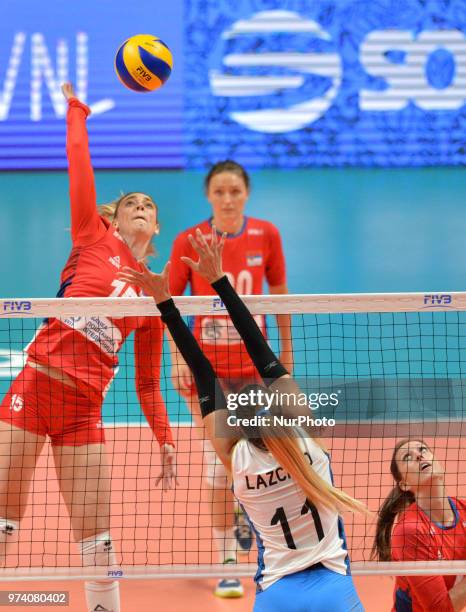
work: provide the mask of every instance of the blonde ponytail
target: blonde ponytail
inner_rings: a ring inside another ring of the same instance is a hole
[[[366,506],[339,489],[331,485],[318,475],[309,463],[301,449],[298,440],[298,434],[294,429],[290,432],[289,428],[282,427],[280,433],[275,426],[272,434],[270,428],[264,427],[261,431],[261,437],[267,448],[275,458],[281,467],[286,470],[312,503],[319,503],[336,510],[340,512],[347,511],[370,514]]]

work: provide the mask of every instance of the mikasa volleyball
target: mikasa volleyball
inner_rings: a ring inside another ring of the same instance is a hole
[[[115,61],[115,69],[118,77],[123,84],[130,89],[140,92],[149,92],[161,87],[170,76],[173,65],[173,60],[171,52],[165,43],[157,37],[152,35],[143,34],[130,37],[121,45],[116,54]]]

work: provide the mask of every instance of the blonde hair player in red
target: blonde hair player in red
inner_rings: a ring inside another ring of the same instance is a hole
[[[80,549],[84,566],[105,566],[101,575],[106,576],[106,567],[116,563],[110,532],[110,498],[111,476],[101,420],[101,407],[105,394],[116,372],[118,351],[129,334],[135,331],[136,387],[142,409],[160,444],[162,453],[162,471],[156,482],[170,489],[175,482],[174,448],[172,435],[159,385],[163,330],[158,317],[139,318],[69,317],[61,320],[48,319],[40,327],[27,349],[27,363],[6,394],[0,406],[0,560],[5,558],[7,544],[15,535],[25,511],[36,462],[49,435],[62,496],[69,511],[74,537]],[[89,108],[75,97],[72,85],[68,83],[61,88],[68,102],[67,125],[67,150],[69,165],[72,252],[61,275],[60,297],[77,297],[140,296],[140,289],[117,278],[120,267],[127,265],[139,270],[151,246],[151,241],[158,231],[157,208],[150,197],[142,193],[131,193],[121,197],[100,216],[97,209],[95,187],[86,127]],[[120,612],[119,587],[116,581],[96,579],[85,583],[87,611],[106,610]],[[114,211],[112,222],[107,218]]]
[[[445,471],[425,442],[416,438],[399,440],[394,448],[390,469],[396,484],[380,508],[373,553],[382,561],[417,561],[466,560],[466,502],[448,496],[445,485]],[[458,612],[466,607],[466,581],[463,576],[430,575],[426,576],[400,576],[396,577],[393,612]]]
[[[204,235],[210,235],[213,225],[222,233],[227,233],[223,257],[225,272],[238,294],[262,294],[265,279],[272,294],[288,294],[286,278],[285,261],[279,231],[272,223],[246,216],[245,209],[250,192],[250,180],[245,168],[233,161],[227,160],[215,164],[205,178],[205,192],[213,210],[211,218],[179,234],[174,243],[171,256],[170,287],[173,295],[182,295],[189,284],[193,295],[215,295],[214,291],[208,282],[183,262],[182,257],[194,258],[195,252],[187,237],[198,227]],[[248,553],[252,545],[252,535],[244,515],[234,511],[235,506],[224,467],[215,453],[209,440],[204,440],[205,480],[212,510],[213,538],[222,563],[236,562],[236,551]],[[258,381],[257,373],[240,337],[228,316],[214,318],[204,316],[195,318],[194,334],[220,379],[228,383],[226,387],[232,391],[250,381]],[[199,405],[190,370],[172,342],[172,378],[174,386],[186,399],[198,428],[203,431]],[[280,359],[288,370],[292,371],[293,361],[290,321],[289,315],[279,315],[277,319],[281,345]],[[239,579],[225,579],[218,582],[215,593],[221,597],[239,597],[244,593]],[[264,317],[258,316],[256,320],[261,330],[265,331]]]

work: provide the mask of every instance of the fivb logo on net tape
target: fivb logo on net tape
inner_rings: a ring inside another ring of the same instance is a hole
[[[464,108],[466,97],[466,5],[463,1],[433,0],[427,4],[412,0],[396,3],[386,0],[286,2],[286,11],[283,2],[246,0],[234,6],[226,3],[207,3],[207,14],[202,18],[210,24],[206,30],[188,31],[190,55],[187,60],[189,115],[203,117],[203,124],[192,121],[188,127],[191,142],[199,148],[187,151],[194,166],[204,157],[232,155],[259,165],[359,164],[376,165],[412,165],[459,163],[465,162],[464,139],[466,128]],[[192,3],[201,9],[200,0]]]

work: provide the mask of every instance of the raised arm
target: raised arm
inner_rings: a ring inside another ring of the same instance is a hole
[[[196,230],[196,237],[190,236],[189,240],[199,256],[198,263],[184,256],[183,261],[208,281],[216,291],[227,309],[232,321],[240,335],[253,362],[260,375],[272,393],[276,392],[287,400],[280,402],[274,407],[275,412],[279,412],[286,417],[296,418],[309,416],[309,409],[298,402],[302,392],[295,380],[273,352],[248,309],[229,282],[222,269],[222,253],[225,240],[225,234],[219,242],[215,228],[213,228],[209,245],[200,230]],[[303,422],[302,426],[312,437],[321,432]]]
[[[66,83],[61,87],[68,104],[68,108],[66,121],[67,125],[67,135],[66,146],[69,169],[71,216],[71,233],[73,242],[76,246],[90,244],[97,241],[105,233],[106,229],[98,214],[96,204],[96,195],[94,175],[90,156],[86,120],[90,113],[90,109],[75,97],[73,88],[70,83]]]

